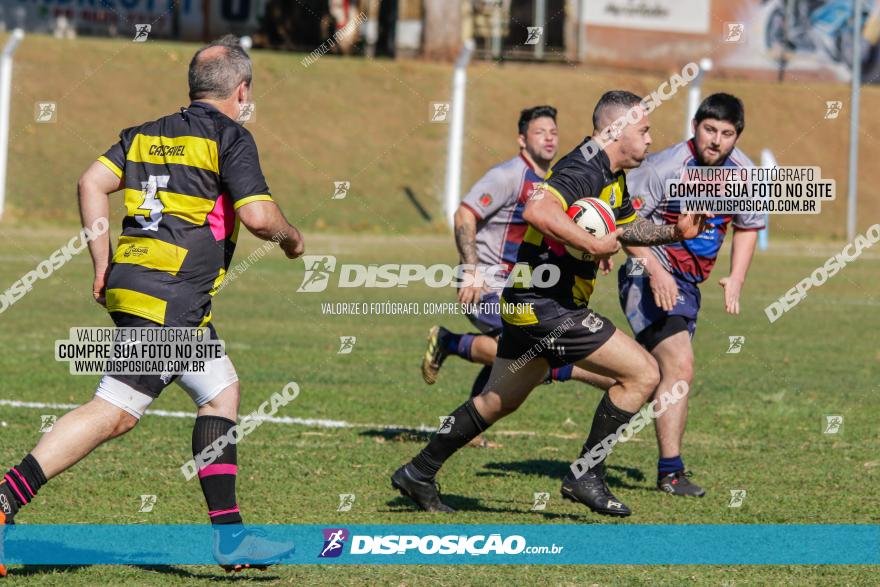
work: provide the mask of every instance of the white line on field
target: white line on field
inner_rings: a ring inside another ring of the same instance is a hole
[[[423,425],[413,426],[364,423],[354,423],[338,420],[286,417],[264,417],[256,416],[256,420],[275,423],[334,429],[349,428],[377,429],[424,432],[434,432],[436,428]],[[16,408],[46,409],[55,410],[71,410],[77,408],[79,404],[28,402],[16,400],[0,399],[0,406],[6,406]],[[145,414],[162,417],[195,419],[196,414],[192,412],[160,410],[147,410]],[[498,431],[494,434],[508,436],[533,436],[539,433],[532,431]],[[545,433],[544,436],[567,439],[578,438],[580,435]]]
[[[410,427],[370,424],[354,424],[339,420],[319,419],[309,419],[286,417],[277,417],[273,416],[265,417],[257,416],[255,420],[284,424],[292,424],[324,428],[390,428],[411,429]],[[70,410],[80,406],[76,404],[48,403],[38,402],[27,402],[15,400],[0,399],[0,405],[21,408],[46,409],[57,409]],[[147,410],[145,414],[163,417],[192,419],[196,417],[195,413],[180,411],[154,410]],[[426,427],[411,428],[417,430],[434,431]]]

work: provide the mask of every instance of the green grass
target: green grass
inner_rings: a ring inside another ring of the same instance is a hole
[[[657,450],[649,428],[611,457],[610,484],[636,514],[623,522],[600,518],[558,498],[559,479],[581,445],[600,393],[573,382],[539,387],[521,409],[488,432],[503,448],[491,450],[465,449],[450,461],[440,477],[449,503],[460,510],[456,523],[604,523],[878,523],[875,489],[880,478],[880,437],[875,418],[880,409],[877,296],[878,252],[869,250],[772,326],[762,308],[816,268],[836,247],[781,244],[756,257],[748,282],[741,317],[725,315],[717,282],[729,260],[721,258],[715,277],[704,286],[704,303],[696,338],[697,368],[684,456],[708,494],[703,500],[673,500],[651,489]],[[418,368],[425,332],[435,322],[463,331],[469,326],[462,316],[323,316],[320,302],[386,301],[439,302],[453,300],[453,292],[417,286],[393,289],[329,289],[323,294],[295,293],[303,274],[303,262],[289,262],[277,250],[254,265],[220,293],[213,314],[242,380],[242,413],[252,410],[290,380],[299,382],[303,393],[278,415],[343,420],[366,426],[340,430],[266,423],[240,445],[239,501],[248,522],[297,524],[432,523],[438,518],[415,511],[388,487],[388,474],[422,447],[423,434],[385,431],[374,425],[432,426],[465,398],[477,368],[452,357],[433,388],[423,385]],[[52,481],[18,518],[20,523],[202,523],[206,517],[199,487],[177,472],[189,455],[191,421],[147,416],[131,434],[102,447],[70,472]],[[876,567],[543,567],[277,567],[253,580],[270,584],[558,584],[643,585],[690,581],[703,585],[824,584],[877,584]],[[87,254],[77,257],[0,315],[0,342],[3,352],[0,398],[39,402],[83,403],[91,397],[97,376],[70,376],[65,365],[53,361],[53,342],[74,326],[109,325],[104,311],[90,300],[91,268]],[[339,263],[422,263],[455,262],[450,239],[436,236],[385,237],[341,235],[309,237],[308,252],[335,254]],[[24,569],[17,583],[118,584],[194,584],[215,581],[223,573],[211,567],[84,567],[67,569]],[[32,230],[0,228],[0,263],[5,288],[70,237],[65,229]],[[16,463],[38,440],[41,410],[1,407],[0,463]],[[594,297],[596,309],[627,328],[616,302],[616,279],[603,278]],[[152,407],[192,411],[190,399],[176,387],[169,388]],[[836,437],[821,434],[820,423],[824,414],[844,414],[844,431]],[[551,492],[546,512],[530,512],[533,491]],[[151,514],[137,512],[141,493],[157,494],[159,501]],[[748,489],[742,509],[728,508],[729,489]],[[339,492],[358,496],[352,512],[337,513]],[[730,334],[747,337],[740,355],[725,354]],[[357,336],[353,354],[337,355],[339,336]],[[240,243],[237,262],[260,244],[249,236]]]
[[[463,449],[442,472],[443,488],[461,523],[643,523],[878,523],[880,356],[877,346],[879,250],[869,250],[772,326],[762,310],[841,247],[820,244],[843,233],[848,121],[823,119],[825,100],[845,99],[847,86],[829,83],[769,83],[708,79],[705,91],[731,91],[747,104],[748,124],[741,145],[753,159],[766,146],[786,165],[822,165],[823,176],[836,178],[838,199],[819,216],[773,217],[774,248],[756,258],[745,292],[742,316],[725,315],[717,282],[729,260],[725,257],[704,290],[704,305],[696,338],[697,367],[685,456],[708,495],[702,500],[680,501],[651,490],[657,449],[648,429],[612,456],[610,483],[636,514],[623,522],[599,518],[558,498],[559,479],[581,445],[600,393],[574,383],[541,386],[519,412],[495,426],[488,435],[504,446],[495,450]],[[462,331],[470,328],[463,316],[323,316],[320,302],[390,301],[441,302],[454,300],[453,292],[425,288],[328,290],[325,294],[297,294],[304,267],[273,252],[224,289],[215,302],[215,321],[242,378],[242,412],[249,412],[291,380],[299,382],[303,394],[280,415],[341,420],[363,425],[342,430],[266,424],[241,444],[239,498],[248,523],[431,523],[438,519],[415,511],[388,487],[388,474],[421,448],[424,434],[386,431],[377,425],[432,426],[465,398],[477,368],[450,358],[436,386],[424,386],[418,371],[426,331],[437,322]],[[249,127],[256,137],[268,183],[290,219],[306,230],[308,253],[336,254],[340,263],[453,263],[456,257],[440,211],[448,127],[427,122],[431,102],[448,99],[450,67],[438,64],[324,57],[305,70],[300,55],[255,51],[256,119]],[[1,291],[38,263],[76,232],[75,181],[81,171],[113,142],[121,128],[162,116],[185,104],[186,64],[196,45],[95,39],[66,41],[29,35],[15,57],[8,197],[0,237]],[[74,470],[49,484],[17,520],[22,523],[203,523],[206,515],[200,489],[177,472],[189,455],[190,421],[148,416],[132,433],[97,450]],[[437,584],[664,585],[686,581],[701,585],[825,584],[870,586],[880,582],[876,567],[392,567],[290,566],[238,581],[262,584]],[[463,185],[473,183],[490,165],[514,155],[514,122],[521,107],[550,102],[560,109],[561,150],[572,148],[588,130],[591,108],[602,91],[620,87],[648,93],[666,73],[638,74],[583,67],[477,63],[470,69]],[[98,376],[72,376],[53,357],[53,344],[73,326],[110,325],[105,312],[90,300],[91,265],[83,253],[0,315],[0,399],[81,404],[91,398]],[[13,581],[23,584],[205,584],[224,579],[216,567],[141,567],[13,568]],[[859,228],[877,222],[880,204],[866,178],[879,154],[880,88],[863,89]],[[40,416],[53,410],[0,407],[0,467],[18,461],[39,439]],[[651,115],[656,151],[680,139],[683,94]],[[604,278],[594,298],[596,308],[626,329],[616,301],[616,279]],[[173,386],[152,406],[158,409],[193,410],[187,396]],[[36,101],[57,101],[59,121],[45,125],[32,122]],[[825,414],[844,414],[844,431],[840,436],[822,436],[819,424]],[[534,491],[548,491],[552,501],[545,512],[530,512]],[[352,182],[347,200],[330,201],[334,180]],[[730,488],[749,491],[742,509],[727,508]],[[353,511],[337,513],[338,493],[357,494]],[[731,335],[746,335],[745,347],[738,356],[725,353]],[[339,336],[357,336],[354,353],[338,356]],[[137,513],[143,493],[159,496],[153,513]],[[408,187],[432,218],[425,220],[404,194]],[[259,245],[250,237],[243,239],[236,262]],[[119,227],[121,199],[114,197],[112,226]]]

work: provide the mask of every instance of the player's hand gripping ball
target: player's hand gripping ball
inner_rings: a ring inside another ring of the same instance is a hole
[[[607,203],[597,198],[582,198],[573,203],[567,210],[568,216],[579,226],[597,238],[601,238],[615,231],[616,227],[613,210]],[[566,245],[567,252],[572,256],[581,261],[594,261],[593,255],[570,246]]]

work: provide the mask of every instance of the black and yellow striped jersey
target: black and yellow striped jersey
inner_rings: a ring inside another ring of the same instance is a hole
[[[548,319],[563,315],[566,311],[587,306],[595,285],[597,266],[595,262],[578,260],[567,253],[562,243],[546,236],[530,225],[518,250],[517,263],[526,263],[533,269],[543,264],[556,265],[560,270],[560,278],[553,286],[526,288],[524,283],[514,283],[505,289],[503,296],[505,302],[531,304],[534,312],[511,316],[503,315],[506,321],[523,325],[536,323],[541,319]],[[543,185],[549,196],[558,198],[565,210],[578,199],[589,197],[599,198],[610,205],[614,213],[616,225],[620,226],[636,219],[636,213],[629,196],[623,171],[612,172],[607,154],[600,150],[591,157],[585,157],[586,150],[581,151],[588,139],[554,164]]]
[[[256,145],[250,133],[239,124],[209,104],[197,101],[174,114],[121,131],[120,140],[98,159],[123,181],[126,212],[118,245],[112,257],[106,292],[107,309],[137,315],[160,324],[171,326],[197,326],[209,323],[212,296],[223,279],[232,259],[239,228],[236,210],[249,202],[272,199],[260,166]]]

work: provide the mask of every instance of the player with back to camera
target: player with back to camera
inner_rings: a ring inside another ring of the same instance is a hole
[[[303,235],[289,223],[271,197],[259,163],[257,148],[251,134],[236,121],[251,99],[252,68],[250,58],[231,34],[197,51],[189,66],[190,105],[171,115],[121,131],[120,140],[86,170],[77,184],[83,227],[109,217],[109,194],[123,189],[127,212],[116,252],[112,256],[108,233],[88,243],[95,270],[93,296],[106,308],[117,327],[208,327],[212,339],[218,339],[211,320],[211,298],[221,283],[234,253],[240,222],[262,240],[276,240],[289,258],[294,259],[304,253]],[[229,357],[207,361],[204,372],[187,372],[171,377],[145,374],[103,375],[92,400],[61,417],[20,464],[9,469],[0,483],[0,523],[11,524],[20,509],[32,501],[44,483],[76,464],[104,442],[130,431],[165,387],[175,380],[199,406],[191,438],[194,457],[225,435],[236,425],[239,403],[238,375]],[[235,443],[228,444],[213,462],[199,468],[198,475],[214,531],[213,556],[227,571],[266,566],[291,554],[294,544],[269,540],[243,526],[236,497],[237,456]],[[101,482],[94,475],[89,483]]]

